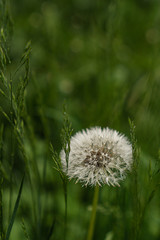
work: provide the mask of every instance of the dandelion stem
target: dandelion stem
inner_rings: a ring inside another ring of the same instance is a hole
[[[92,240],[93,236],[94,229],[96,216],[97,205],[98,201],[99,190],[99,186],[97,185],[96,185],[94,190],[94,194],[92,207],[92,211],[91,216],[90,223],[89,227],[88,232],[87,240]]]

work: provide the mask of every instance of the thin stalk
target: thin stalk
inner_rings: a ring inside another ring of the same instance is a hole
[[[3,133],[4,127],[5,126],[1,125],[0,132],[0,239],[3,239],[4,232],[3,225],[3,194],[2,190],[3,184],[3,179],[2,168],[3,152]]]
[[[0,186],[0,239],[3,239],[4,232],[3,234],[4,231],[3,228],[3,196],[1,188],[2,190],[2,178],[0,181],[1,181]]]
[[[89,227],[88,232],[87,240],[92,240],[93,236],[95,223],[96,215],[97,206],[99,193],[99,187],[100,186],[96,185],[94,191],[93,202],[92,207],[92,211],[91,216],[90,223]]]
[[[67,205],[68,200],[67,195],[67,181],[65,178],[64,183],[64,190],[65,204],[65,209],[64,224],[64,240],[66,239],[67,235],[67,214],[68,210],[67,212],[68,208],[67,210],[68,206],[68,203]]]
[[[9,201],[9,221],[11,217],[12,206],[12,202],[13,188],[12,183],[13,177],[13,173],[14,157],[14,152],[13,137],[13,128],[11,128],[11,138],[10,136],[11,142],[11,162],[10,166],[11,164],[10,180],[10,186]],[[10,118],[12,123],[14,123],[13,114],[13,84],[11,76],[10,77]]]

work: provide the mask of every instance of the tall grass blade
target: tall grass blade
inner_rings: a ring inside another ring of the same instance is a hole
[[[0,236],[2,240],[4,235],[3,226],[3,195],[2,191],[3,177],[2,167],[3,151],[3,137],[4,125],[1,125],[0,132]]]
[[[70,154],[70,142],[71,136],[73,131],[71,122],[70,122],[66,107],[66,103],[64,103],[63,108],[63,127],[61,131],[61,135],[62,147],[65,153],[67,169],[68,172],[69,152]],[[63,183],[64,188],[65,206],[65,220],[64,239],[66,239],[67,229],[67,210],[68,194],[67,187],[68,189],[67,182],[67,178],[65,175]]]
[[[50,240],[53,234],[54,229],[56,220],[54,218],[52,224],[53,225],[51,225],[48,236],[46,240]]]
[[[141,204],[139,194],[138,174],[139,160],[139,150],[137,145],[137,141],[135,131],[135,126],[134,122],[129,119],[130,131],[131,141],[132,145],[133,163],[133,194],[132,192],[133,196],[133,236],[132,236],[134,240],[137,240],[139,237],[140,224],[141,214]]]
[[[19,205],[22,192],[23,187],[24,179],[25,176],[23,176],[19,190],[17,198],[15,204],[13,212],[11,218],[7,231],[6,235],[5,240],[9,240],[10,235],[15,219],[16,215]]]

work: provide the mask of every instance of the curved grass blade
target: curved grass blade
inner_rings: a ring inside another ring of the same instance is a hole
[[[10,235],[13,225],[17,211],[20,201],[22,191],[24,179],[24,176],[23,176],[19,190],[18,194],[14,208],[11,218],[7,231],[6,235],[5,240],[9,240]]]
[[[0,237],[2,240],[4,235],[3,226],[3,194],[2,190],[3,180],[2,165],[3,153],[3,137],[4,125],[2,124],[0,128]]]
[[[50,240],[53,234],[56,221],[54,217],[52,224],[50,228],[49,233],[46,240]]]

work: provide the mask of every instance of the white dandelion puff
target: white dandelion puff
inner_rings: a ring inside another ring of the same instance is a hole
[[[113,186],[120,186],[119,182],[125,178],[127,171],[131,170],[131,166],[133,161],[132,154],[132,147],[130,143],[126,137],[118,132],[114,130],[107,128],[94,127],[94,128],[83,130],[82,132],[78,132],[71,138],[70,147],[70,151],[68,165],[68,170],[67,167],[65,153],[63,149],[60,154],[62,165],[64,171],[70,179],[75,178],[77,182],[82,182],[82,184],[86,186],[88,185],[92,186],[106,184]]]

